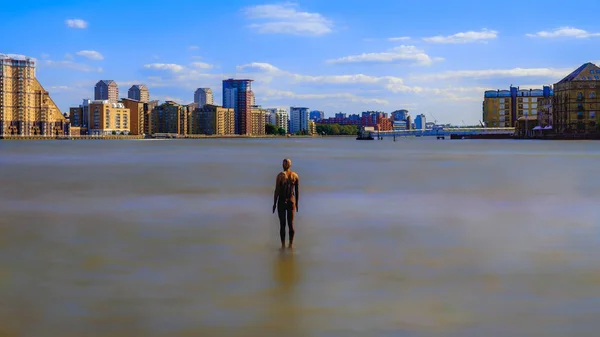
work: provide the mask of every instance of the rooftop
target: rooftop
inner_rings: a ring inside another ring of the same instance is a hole
[[[594,80],[592,79],[598,80],[600,79],[599,74],[600,76],[600,68],[594,64],[590,62],[584,64],[579,67],[574,71],[558,82],[556,83],[561,83],[570,82],[576,80]],[[593,76],[586,76],[591,75]]]

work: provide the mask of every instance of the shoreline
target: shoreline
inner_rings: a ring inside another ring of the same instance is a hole
[[[135,135],[131,136],[111,135],[105,136],[0,136],[0,140],[44,140],[48,141],[63,140],[159,140],[202,139],[274,139],[323,138],[332,137],[336,138],[345,137],[357,137],[353,135],[335,135],[323,136],[315,135],[311,136],[307,135],[297,136],[299,135],[292,136],[266,135],[191,135],[170,137],[164,136],[149,136]]]

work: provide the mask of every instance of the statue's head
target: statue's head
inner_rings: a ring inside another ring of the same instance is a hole
[[[290,169],[292,164],[291,159],[287,158],[285,160],[284,158],[282,165],[284,170],[286,170]]]

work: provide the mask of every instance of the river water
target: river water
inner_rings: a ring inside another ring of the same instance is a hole
[[[597,142],[501,141],[410,139],[359,142],[351,138],[290,139],[231,139],[107,141],[0,141],[0,336],[8,336],[362,336],[597,336],[600,329],[600,184],[600,147]],[[296,217],[296,250],[280,253],[277,218],[271,211],[275,179],[284,157],[290,157],[300,178],[299,212]]]

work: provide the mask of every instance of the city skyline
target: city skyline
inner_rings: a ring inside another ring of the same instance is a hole
[[[294,3],[245,1],[233,3],[204,3],[181,1],[173,10],[185,13],[201,12],[208,13],[200,22],[182,20],[171,25],[158,27],[151,21],[143,21],[135,28],[153,39],[133,46],[125,39],[105,39],[110,34],[127,31],[130,23],[106,21],[92,4],[57,1],[50,6],[35,1],[26,7],[10,3],[3,7],[1,27],[6,30],[33,31],[32,21],[44,27],[35,43],[24,43],[18,34],[5,36],[1,53],[26,55],[38,60],[40,79],[63,113],[83,98],[92,98],[94,84],[104,78],[113,79],[123,91],[135,84],[147,84],[153,99],[190,103],[195,89],[205,87],[213,89],[215,103],[222,102],[221,81],[228,78],[252,78],[256,104],[271,107],[307,106],[315,110],[322,110],[328,118],[340,111],[350,114],[371,110],[390,112],[401,109],[408,109],[413,116],[421,114],[454,124],[477,124],[481,116],[482,93],[486,90],[502,89],[511,85],[537,89],[555,82],[581,64],[600,59],[592,47],[600,35],[600,23],[579,21],[577,1],[557,11],[554,0],[537,7],[533,16],[526,11],[512,11],[511,0],[502,4],[512,15],[508,21],[502,16],[485,14],[498,9],[496,5],[463,1],[455,4],[437,3],[433,6],[423,3],[378,2],[375,6],[366,6],[361,2],[320,2],[312,0]],[[142,7],[108,0],[105,5],[117,6],[122,12],[137,11],[138,15],[150,17],[164,9],[151,0]],[[469,13],[469,20],[456,20],[462,14]],[[200,37],[198,31],[209,32]]]

